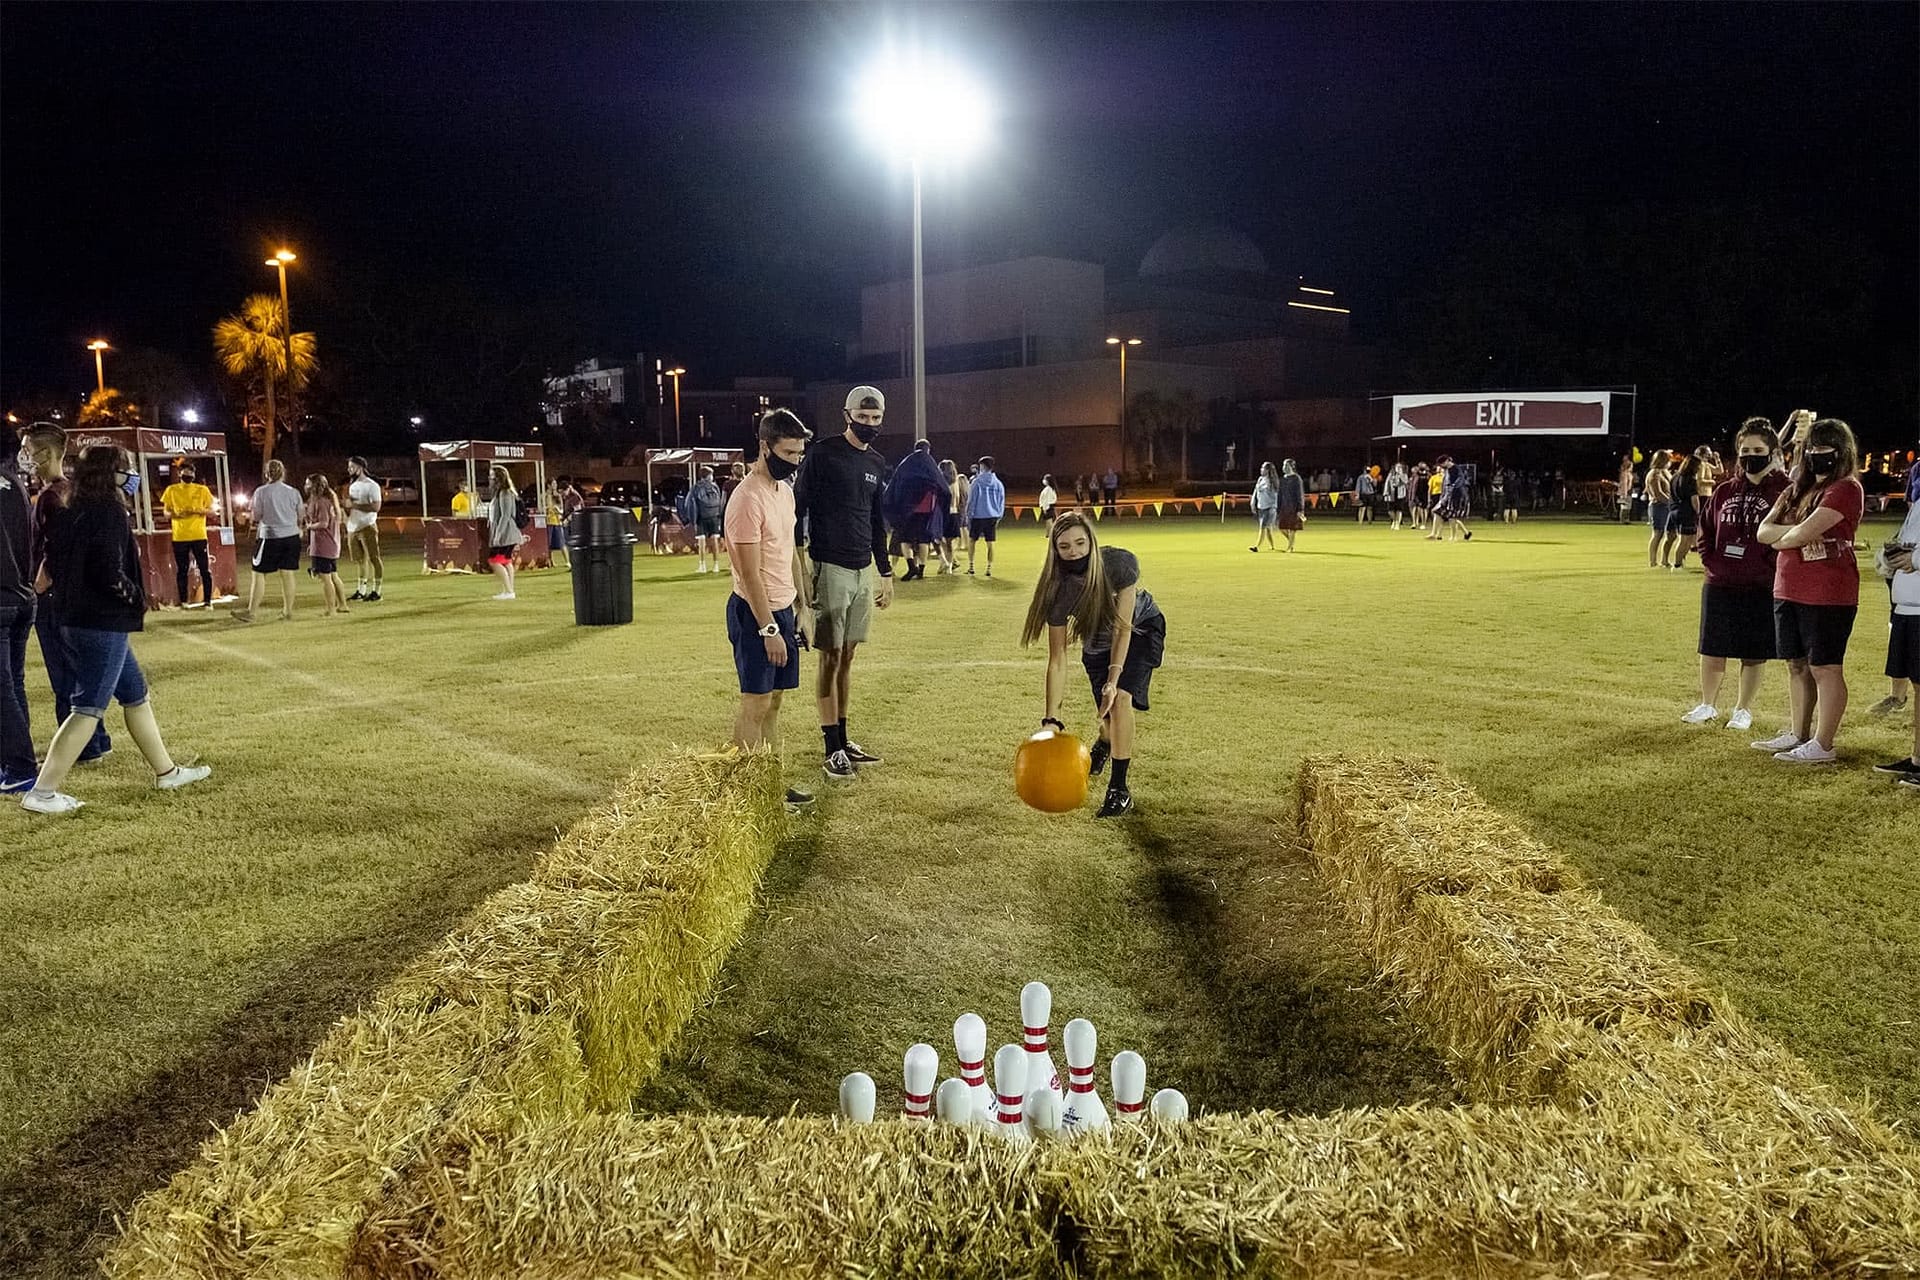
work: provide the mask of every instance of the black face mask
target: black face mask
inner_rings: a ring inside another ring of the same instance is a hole
[[[1839,459],[1836,452],[1827,452],[1821,453],[1809,452],[1804,455],[1805,464],[1812,475],[1821,476],[1829,474],[1837,468]]]
[[[1060,559],[1059,566],[1062,572],[1075,576],[1084,576],[1088,571],[1091,555],[1076,560]]]
[[[865,424],[849,419],[848,425],[856,437],[863,444],[870,444],[881,434],[882,426],[878,424]]]
[[[1742,466],[1750,476],[1757,478],[1768,470],[1772,464],[1772,459],[1770,455],[1743,455],[1740,460]]]
[[[799,464],[788,460],[769,450],[766,461],[768,470],[772,479],[779,481],[788,479],[797,471]]]

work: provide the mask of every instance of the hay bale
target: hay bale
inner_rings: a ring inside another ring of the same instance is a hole
[[[1705,1025],[1715,1015],[1716,997],[1695,973],[1660,949],[1643,931],[1608,908],[1596,893],[1584,890],[1545,895],[1494,887],[1454,896],[1420,896],[1400,926],[1386,930],[1375,964],[1427,1031],[1465,1087],[1478,1098],[1491,1101],[1532,1095],[1538,1067],[1523,1054],[1533,1027],[1548,1017],[1604,1028],[1631,1014],[1676,1027]]]
[[[1481,799],[1473,789],[1431,761],[1380,755],[1311,757],[1301,765],[1299,829],[1320,875],[1343,903],[1371,949],[1378,953],[1384,934],[1404,918],[1420,895],[1451,895],[1494,886],[1549,894],[1583,886],[1579,872]]]
[[[1345,1112],[1329,1116],[1213,1115],[1181,1128],[1123,1127],[1105,1141],[1015,1149],[986,1134],[894,1122],[854,1127],[815,1117],[585,1117],[556,1124],[452,1125],[435,1160],[391,1186],[355,1241],[349,1275],[369,1279],[431,1274],[443,1280],[511,1275],[536,1280],[612,1275],[1129,1275],[1610,1276],[1762,1276],[1899,1264],[1896,1237],[1825,1236],[1826,1219],[1781,1209],[1782,1174],[1766,1187],[1724,1163],[1698,1134],[1549,1108],[1476,1107]]]

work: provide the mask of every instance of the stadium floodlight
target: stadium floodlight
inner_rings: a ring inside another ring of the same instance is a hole
[[[913,194],[913,392],[915,441],[927,439],[926,409],[921,174],[925,163],[962,160],[980,149],[987,139],[991,113],[987,95],[977,82],[953,63],[916,54],[888,53],[860,77],[856,111],[865,132],[884,152],[911,163]]]

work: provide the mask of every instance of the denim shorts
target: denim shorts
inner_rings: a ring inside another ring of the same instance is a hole
[[[142,672],[131,651],[129,633],[67,626],[62,629],[72,657],[75,689],[71,709],[76,713],[102,718],[110,702],[117,701],[124,707],[138,706],[148,700],[148,688]]]

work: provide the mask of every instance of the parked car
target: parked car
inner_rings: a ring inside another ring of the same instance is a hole
[[[593,501],[595,505],[605,505],[643,509],[648,505],[646,485],[639,481],[613,481],[601,487]]]
[[[417,504],[420,500],[420,492],[417,477],[389,477],[378,479],[382,489],[382,505],[396,503]]]

